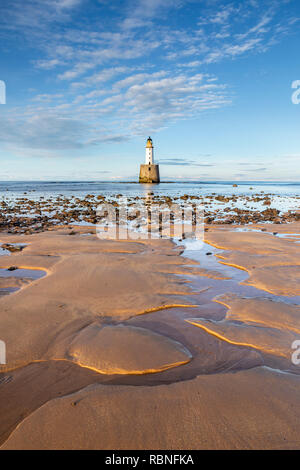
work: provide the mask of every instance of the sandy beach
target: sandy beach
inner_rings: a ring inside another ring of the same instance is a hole
[[[203,450],[300,450],[300,158],[299,143],[300,75],[296,60],[300,38],[300,0],[122,0],[0,0],[1,62],[0,93],[0,450],[99,450],[100,463],[144,469],[145,465],[202,464]],[[210,452],[223,460],[224,452]]]
[[[99,240],[91,227],[66,226],[52,227],[46,232],[23,234],[0,233],[1,246],[23,246],[1,255],[0,268],[8,274],[0,279],[0,289],[12,288],[10,294],[1,296],[0,337],[6,344],[7,360],[0,370],[0,449],[300,449],[300,366],[292,363],[292,343],[300,339],[300,257],[299,252],[300,222],[287,224],[254,224],[243,229],[230,225],[207,225],[201,261],[189,257],[183,246],[166,239],[142,240]]]

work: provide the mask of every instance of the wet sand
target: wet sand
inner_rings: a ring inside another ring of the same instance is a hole
[[[6,342],[8,364],[0,366],[0,442],[3,449],[300,449],[300,367],[291,362],[292,342],[300,338],[300,222],[288,224],[264,224],[247,226],[244,231],[230,225],[210,225],[205,234],[205,244],[197,260],[182,255],[183,247],[166,240],[111,241],[98,239],[89,227],[56,227],[44,232],[23,235],[0,233],[1,244],[22,244],[23,249],[0,255],[0,269],[16,268],[0,279],[0,288],[14,288],[13,292],[0,297],[0,338]],[[44,275],[29,277],[30,270]]]

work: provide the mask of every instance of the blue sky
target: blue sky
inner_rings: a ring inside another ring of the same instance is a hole
[[[136,180],[140,163],[144,162],[146,137],[151,134],[155,148],[155,159],[159,162],[162,179],[205,180],[263,180],[300,181],[300,105],[292,103],[293,82],[300,79],[299,51],[300,39],[300,0],[246,0],[240,1],[202,0],[43,0],[0,0],[0,79],[6,83],[6,104],[0,104],[0,180]]]

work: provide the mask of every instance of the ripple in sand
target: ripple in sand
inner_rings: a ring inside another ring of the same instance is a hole
[[[300,307],[296,305],[288,305],[281,302],[275,302],[268,299],[248,299],[229,294],[218,298],[218,302],[222,303],[228,307],[228,311],[224,320],[220,321],[214,321],[197,318],[185,320],[189,323],[200,328],[223,341],[241,347],[249,347],[259,351],[263,358],[265,365],[274,368],[284,371],[288,371],[299,374],[300,369],[292,364],[291,357],[292,351],[292,343],[299,338],[300,330],[299,319],[300,311]]]
[[[117,326],[106,326],[102,327],[97,324],[92,324],[82,330],[72,343],[68,351],[68,358],[82,366],[95,370],[103,374],[143,374],[160,372],[170,368],[182,365],[188,363],[191,359],[191,354],[182,344],[164,336],[143,328],[119,325]]]

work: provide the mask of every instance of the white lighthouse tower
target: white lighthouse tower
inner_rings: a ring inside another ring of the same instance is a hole
[[[153,143],[151,137],[149,137],[146,144],[146,165],[150,165],[154,164],[154,150]]]
[[[140,164],[140,168],[139,183],[159,183],[160,181],[159,169],[159,165],[154,163],[154,150],[153,143],[151,137],[148,137],[146,145],[146,157],[145,164]]]

